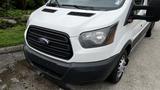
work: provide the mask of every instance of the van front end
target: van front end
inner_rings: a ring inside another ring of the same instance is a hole
[[[72,84],[78,84],[91,83],[95,82],[104,81],[109,75],[110,74],[117,63],[118,55],[116,55],[112,57],[105,60],[94,62],[79,63],[75,62],[69,63],[57,60],[46,56],[37,52],[36,52],[30,48],[26,45],[25,44],[24,49],[26,58],[33,67],[34,67],[42,73],[43,73],[50,76],[59,81]]]
[[[121,35],[125,33],[120,31],[125,31],[123,27],[122,27],[124,22],[126,18],[123,16],[129,14],[125,11],[129,9],[127,4],[131,4],[131,1],[126,1],[124,5],[124,0],[119,0],[115,3],[111,0],[111,2],[104,0],[104,2],[96,1],[100,4],[94,3],[97,5],[104,4],[104,7],[91,8],[91,6],[81,7],[77,8],[74,6],[65,5],[59,4],[62,6],[54,6],[55,4],[57,5],[58,3],[49,2],[45,5],[33,12],[29,19],[27,24],[27,28],[25,34],[25,39],[24,50],[27,61],[34,67],[41,72],[52,77],[57,80],[61,82],[75,84],[79,84],[95,82],[103,81],[107,79],[110,74],[115,73],[115,68],[120,62],[119,69],[117,75],[118,79],[114,77],[114,81],[118,82],[122,75],[127,64],[126,59],[126,53],[123,49],[126,43],[128,38],[123,39],[124,41],[121,40]],[[103,3],[111,3],[109,4],[114,6],[105,7],[107,5]],[[62,2],[64,0],[57,0],[61,3],[66,3],[65,0]],[[118,61],[122,58],[121,62]]]
[[[109,56],[112,51],[113,47],[112,45],[104,46],[97,48],[84,48],[80,43],[79,37],[71,37],[66,33],[59,31],[42,27],[34,25],[30,25],[26,31],[25,37],[26,35],[24,49],[26,58],[31,65],[41,72],[50,76],[57,80],[61,81],[62,82],[74,84],[78,84],[95,82],[104,81],[108,77],[113,70],[114,68],[117,64],[118,63],[120,54],[116,54],[112,56]]]
[[[160,19],[158,11],[160,7],[158,5],[160,2],[157,0],[143,0],[49,0],[46,4],[38,9],[32,13],[27,23],[27,28],[25,32],[25,37],[24,52],[27,60],[32,67],[44,74],[53,78],[58,84],[58,85],[66,90],[71,90],[65,84],[82,84],[102,81],[106,80],[106,79],[112,83],[118,83],[121,79],[124,73],[129,61],[128,57],[130,53],[134,48],[144,37],[150,37],[153,28],[156,21]]]

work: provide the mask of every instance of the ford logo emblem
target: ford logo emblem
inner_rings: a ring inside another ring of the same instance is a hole
[[[49,40],[45,38],[39,38],[39,42],[44,45],[48,45],[49,44]]]

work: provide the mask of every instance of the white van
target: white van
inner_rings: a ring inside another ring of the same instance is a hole
[[[52,77],[57,81],[65,83],[74,84],[96,82],[101,81],[108,80],[113,83],[117,83],[121,78],[127,65],[129,61],[128,56],[132,50],[137,44],[144,36],[149,37],[151,36],[151,31],[156,21],[159,21],[160,15],[158,11],[160,4],[160,0],[57,0],[49,0],[46,4],[38,9],[32,13],[29,19],[27,24],[27,28],[25,34],[25,44],[24,49],[26,58],[30,64],[41,72]],[[148,5],[148,1],[151,3]]]

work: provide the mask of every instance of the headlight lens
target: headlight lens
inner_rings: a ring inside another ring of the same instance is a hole
[[[117,26],[117,24],[116,24],[114,25],[113,25],[109,27],[97,30],[96,30],[89,32],[85,32],[80,35],[79,40],[82,46],[82,47],[87,48],[99,47],[102,46],[110,44],[113,42],[115,33]]]

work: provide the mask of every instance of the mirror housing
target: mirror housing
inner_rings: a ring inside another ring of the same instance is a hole
[[[146,15],[142,16],[143,15],[136,15],[130,16],[133,18],[131,19],[136,19],[145,20],[149,22],[156,22],[160,20],[160,0],[150,0],[149,5],[147,6],[135,6],[134,5],[133,10],[146,10]]]

